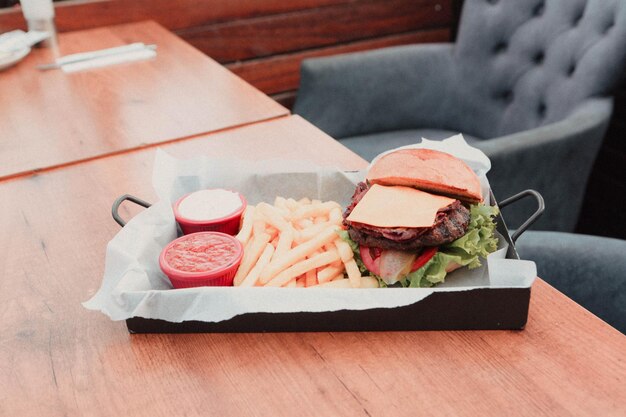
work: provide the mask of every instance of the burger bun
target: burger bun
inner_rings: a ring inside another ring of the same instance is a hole
[[[447,153],[429,149],[402,149],[385,155],[375,162],[367,174],[367,179],[370,184],[377,184],[389,186],[399,185],[412,187],[423,191],[452,197],[471,204],[477,203],[483,200],[479,178],[465,162]]]

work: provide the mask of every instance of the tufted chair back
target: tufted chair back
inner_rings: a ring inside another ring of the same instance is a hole
[[[482,138],[491,138],[529,129],[561,120],[586,100],[600,96],[608,96],[619,80],[626,65],[626,0],[465,0],[457,42],[454,50],[456,86],[456,126],[447,126]]]

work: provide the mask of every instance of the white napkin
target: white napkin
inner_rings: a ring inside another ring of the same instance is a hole
[[[0,35],[0,69],[3,69],[12,65],[18,62],[30,53],[31,46],[49,37],[50,36],[48,32],[35,31],[27,32],[20,30],[14,30]]]
[[[25,32],[21,30],[14,30],[0,35],[0,51],[10,53],[20,51],[24,49],[29,48],[33,45],[49,37],[50,36],[48,32],[36,31]]]
[[[155,58],[157,54],[155,50],[146,47],[139,49],[131,50],[114,55],[98,57],[93,59],[72,63],[62,64],[61,68],[64,72],[69,73],[90,69],[104,67],[124,63]]]

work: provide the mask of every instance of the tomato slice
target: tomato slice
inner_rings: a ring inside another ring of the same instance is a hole
[[[362,260],[366,268],[371,272],[376,275],[380,275],[380,259],[381,250],[378,250],[364,246],[360,245],[359,248],[359,252]]]
[[[411,272],[413,272],[425,265],[438,251],[438,247],[426,247],[422,252],[416,259],[413,264],[411,268]]]

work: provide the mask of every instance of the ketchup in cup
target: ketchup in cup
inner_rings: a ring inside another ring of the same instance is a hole
[[[162,251],[159,258],[159,263],[162,270],[169,278],[174,288],[186,288],[202,286],[228,286],[232,285],[234,277],[240,264],[243,254],[242,244],[233,236],[219,232],[199,232],[183,236],[169,243]]]
[[[239,193],[221,189],[208,189],[194,192],[181,197],[173,206],[174,215],[184,234],[189,234],[204,231],[217,231],[232,235],[236,235],[239,230],[242,216],[247,204],[243,196]]]

